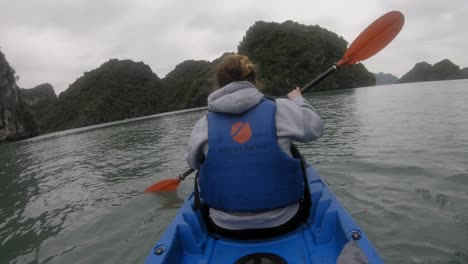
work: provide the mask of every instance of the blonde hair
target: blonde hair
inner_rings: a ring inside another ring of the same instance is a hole
[[[256,83],[256,72],[254,66],[247,56],[235,54],[231,55],[228,55],[218,67],[217,74],[217,81],[219,86],[222,87],[234,81],[249,81],[255,85]]]

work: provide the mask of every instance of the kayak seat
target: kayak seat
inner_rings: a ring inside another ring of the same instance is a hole
[[[275,254],[269,253],[253,253],[242,257],[235,262],[233,263],[236,264],[288,264],[285,259]]]

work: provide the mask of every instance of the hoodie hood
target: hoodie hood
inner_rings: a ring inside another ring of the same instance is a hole
[[[247,81],[240,81],[236,82],[232,82],[209,95],[208,100],[208,107],[210,111],[216,112],[236,114],[240,114],[249,110],[260,102],[264,95],[258,91],[256,87],[251,83]]]

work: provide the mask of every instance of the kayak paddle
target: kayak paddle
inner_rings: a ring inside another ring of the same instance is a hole
[[[385,14],[376,20],[365,29],[352,43],[341,60],[327,70],[316,78],[301,88],[301,92],[304,92],[314,86],[327,77],[332,73],[337,71],[340,66],[351,65],[367,59],[371,57],[380,51],[385,47],[398,35],[404,24],[404,17],[402,13],[398,11],[392,11]]]
[[[181,181],[185,179],[188,175],[195,171],[194,169],[190,169],[185,172],[174,179],[168,179],[160,181],[152,185],[145,189],[144,193],[159,192],[168,192],[175,191],[179,186]]]
[[[319,76],[300,89],[304,92],[320,82],[334,72],[338,70],[339,67],[347,65],[351,65],[364,60],[376,54],[390,43],[398,34],[402,28],[404,23],[404,17],[402,13],[398,11],[392,11],[383,15],[367,27],[353,42],[347,50],[342,59]],[[168,179],[160,181],[152,185],[145,190],[144,193],[159,192],[168,192],[175,191],[179,186],[181,181],[194,171],[194,169],[190,169],[185,172],[174,179]]]

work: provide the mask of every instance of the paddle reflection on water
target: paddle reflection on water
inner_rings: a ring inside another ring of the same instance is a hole
[[[170,209],[179,209],[182,204],[183,204],[184,200],[184,199],[180,198],[177,192],[160,192],[152,195],[155,203],[161,206],[157,209],[159,210]]]
[[[337,264],[367,264],[368,262],[367,258],[360,248],[358,243],[355,241],[349,241],[345,246],[340,253],[339,258],[338,256]]]

